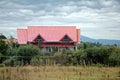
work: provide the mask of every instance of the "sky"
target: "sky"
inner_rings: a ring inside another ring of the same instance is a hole
[[[81,35],[96,39],[115,39],[120,40],[120,0],[0,0],[0,33],[1,33],[8,37],[11,36],[18,38],[17,37],[17,28],[27,28],[27,26],[75,26],[81,30]]]

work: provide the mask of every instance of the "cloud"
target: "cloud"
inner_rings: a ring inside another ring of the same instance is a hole
[[[101,38],[116,39],[120,39],[118,34],[120,34],[119,30],[120,30],[120,7],[120,1],[118,0],[68,0],[62,0],[58,1],[52,0],[35,0],[37,1],[32,0],[26,1],[28,0],[11,0],[13,1],[5,0],[1,0],[0,3],[0,27],[1,31],[7,27],[11,27],[6,29],[9,31],[14,30],[15,33],[16,29],[17,28],[30,26],[28,25],[75,25],[79,28],[81,29],[81,34],[84,35],[94,38]],[[9,34],[7,32],[3,32],[7,35]]]

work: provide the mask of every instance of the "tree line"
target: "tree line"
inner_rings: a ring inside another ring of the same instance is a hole
[[[18,43],[14,43],[11,38],[10,42],[7,43],[1,39],[0,40],[0,66],[18,66],[31,65],[35,66],[44,65],[73,65],[90,66],[120,66],[120,47],[119,47],[115,45],[103,45],[99,43],[81,42],[82,43],[77,45],[78,49],[79,50],[74,51],[68,48],[63,50],[64,51],[59,52],[54,49],[53,48],[53,52],[47,52],[43,51],[38,47],[30,44],[24,45],[19,45]]]

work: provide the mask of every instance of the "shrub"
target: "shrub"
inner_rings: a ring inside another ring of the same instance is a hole
[[[109,57],[110,65],[115,66],[116,65],[120,65],[120,49],[118,48],[117,48],[113,51],[112,51],[111,55]]]
[[[72,61],[73,65],[84,64],[84,62],[86,59],[86,54],[84,50],[78,50],[73,53],[73,57]]]
[[[40,53],[40,49],[38,47],[30,45],[25,45],[27,46],[21,46],[19,47],[17,52],[18,60],[22,61],[24,65],[26,64],[30,64],[30,62],[32,58],[33,57],[39,54]]]
[[[0,53],[3,53],[1,54],[6,55],[6,52],[8,48],[8,45],[5,43],[6,42],[0,39]]]

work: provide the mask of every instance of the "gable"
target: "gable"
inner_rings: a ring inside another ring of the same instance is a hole
[[[72,41],[72,39],[67,35],[66,35],[59,41]]]
[[[32,41],[38,42],[39,41],[44,41],[44,39],[42,38],[40,34]]]

